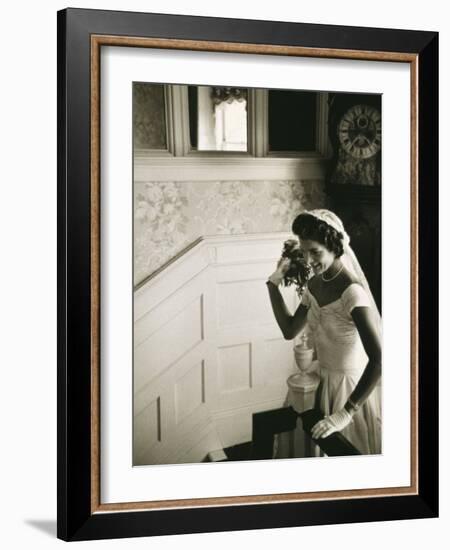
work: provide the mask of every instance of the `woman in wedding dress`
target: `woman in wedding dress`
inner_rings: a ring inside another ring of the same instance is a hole
[[[381,375],[381,319],[366,279],[352,250],[341,220],[332,211],[321,209],[302,213],[294,221],[292,229],[297,236],[304,257],[311,267],[313,275],[309,280],[298,307],[293,315],[288,311],[278,287],[289,267],[290,259],[279,260],[276,270],[267,281],[271,304],[277,323],[286,339],[293,339],[308,325],[313,335],[317,356],[321,382],[318,389],[317,403],[325,417],[312,428],[312,437],[317,439],[326,437],[338,430],[363,454],[381,454],[381,400],[379,383]]]

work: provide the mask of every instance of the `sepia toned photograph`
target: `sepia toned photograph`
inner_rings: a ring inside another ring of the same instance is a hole
[[[381,95],[352,93],[133,82],[133,259],[134,265],[133,466],[250,460],[382,454],[381,233]]]
[[[436,32],[143,13],[69,9],[58,12],[58,535],[63,541],[290,527],[436,517],[438,511],[437,240],[437,207],[438,37]]]

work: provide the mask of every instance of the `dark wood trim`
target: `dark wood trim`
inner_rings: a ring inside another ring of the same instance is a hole
[[[326,524],[365,521],[435,517],[438,512],[437,328],[438,316],[437,268],[438,144],[438,35],[432,32],[335,26],[75,9],[58,12],[58,538],[75,540]],[[412,410],[412,442],[417,445],[417,462],[412,454],[412,486],[375,491],[245,496],[211,499],[99,505],[99,482],[95,462],[99,457],[94,432],[98,419],[98,376],[92,373],[92,362],[98,363],[98,318],[93,311],[99,307],[99,278],[98,249],[90,246],[98,228],[90,224],[99,213],[92,204],[91,185],[99,176],[91,164],[91,142],[96,140],[91,134],[91,35],[126,45],[137,39],[169,41],[164,46],[182,47],[210,51],[224,51],[392,60],[410,64],[412,71],[413,118],[417,113],[417,134],[413,132],[412,148],[413,163],[417,161],[417,182],[413,171],[413,208],[413,215],[423,222],[413,227],[413,259],[417,254],[421,285],[413,283],[413,312],[418,311],[418,323],[413,320],[412,367],[413,383],[412,408],[418,395],[418,407]],[[413,107],[417,94],[417,112]]]
[[[252,435],[252,454],[251,458],[254,460],[265,460],[273,458],[274,441],[275,435],[285,432],[296,430],[298,418],[301,418],[303,428],[306,434],[312,439],[311,430],[314,425],[325,417],[322,413],[315,409],[308,410],[299,414],[291,407],[284,407],[253,414]],[[348,456],[361,455],[360,451],[356,448],[339,432],[335,432],[326,438],[315,440],[314,441],[327,456]]]
[[[330,457],[335,456],[350,456],[361,455],[361,453],[344,435],[339,432],[336,432],[325,438],[314,440],[324,453]],[[304,431],[312,438],[311,431],[314,425],[319,421],[325,417],[319,410],[311,409],[300,414],[303,424]]]

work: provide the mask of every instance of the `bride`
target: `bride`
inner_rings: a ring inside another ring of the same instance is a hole
[[[313,426],[312,435],[314,439],[324,438],[338,430],[363,454],[381,454],[381,405],[379,380],[381,376],[381,320],[366,279],[349,244],[349,238],[340,219],[332,211],[321,209],[301,213],[293,222],[292,231],[298,236],[301,250],[313,273],[301,298],[301,302],[293,316],[288,310],[278,288],[289,266],[290,260],[283,258],[279,261],[276,270],[267,281],[271,304],[277,322],[285,338],[292,339],[303,330],[307,322],[314,337],[321,381],[316,401],[325,417]]]

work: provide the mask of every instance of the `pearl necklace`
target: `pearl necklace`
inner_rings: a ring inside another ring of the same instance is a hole
[[[335,279],[342,271],[344,267],[344,265],[343,264],[339,270],[338,270],[336,274],[331,277],[332,278],[326,279],[323,274],[322,272],[321,276],[322,280],[325,282],[329,282]]]

